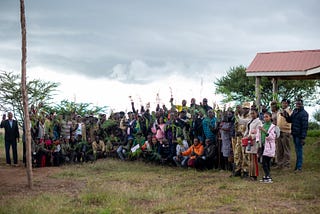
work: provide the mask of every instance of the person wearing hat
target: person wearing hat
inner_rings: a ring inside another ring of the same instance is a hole
[[[235,137],[232,141],[233,146],[234,162],[233,176],[237,176],[248,177],[249,175],[249,158],[248,154],[245,153],[245,147],[242,146],[242,139],[244,136],[248,122],[252,119],[249,113],[250,111],[250,107],[251,107],[249,102],[246,102],[241,105],[237,106],[237,108],[235,114],[235,120],[236,118],[235,126],[236,134],[235,132]]]

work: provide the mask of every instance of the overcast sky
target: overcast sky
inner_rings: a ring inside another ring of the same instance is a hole
[[[128,96],[132,96],[134,100],[142,103],[155,102],[157,92],[165,104],[170,96],[170,89],[179,104],[184,97],[189,102],[191,97],[195,97],[198,103],[204,97],[209,98],[209,103],[218,102],[219,97],[214,95],[214,82],[223,76],[232,67],[241,65],[248,66],[258,52],[320,49],[320,0],[292,0],[284,1],[274,0],[264,1],[260,0],[252,1],[178,0],[70,0],[25,0],[26,8],[28,51],[27,73],[30,78],[39,78],[61,83],[59,99],[67,99],[109,106],[117,110],[129,102]],[[20,72],[21,51],[20,9],[18,0],[0,0],[0,70]]]

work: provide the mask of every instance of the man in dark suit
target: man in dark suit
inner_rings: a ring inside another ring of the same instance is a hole
[[[6,163],[11,166],[10,150],[10,146],[12,146],[12,150],[14,163],[14,166],[18,166],[17,144],[17,143],[19,140],[19,133],[18,124],[16,120],[13,120],[13,114],[14,113],[10,112],[8,114],[8,120],[4,114],[2,120],[0,127],[5,129],[5,145],[6,159]]]

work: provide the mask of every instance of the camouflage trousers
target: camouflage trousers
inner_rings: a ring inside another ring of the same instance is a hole
[[[242,137],[239,136],[237,137],[232,138],[232,146],[234,157],[235,172],[248,172],[249,166],[249,154],[246,154],[245,151],[245,147],[243,147],[241,141]]]

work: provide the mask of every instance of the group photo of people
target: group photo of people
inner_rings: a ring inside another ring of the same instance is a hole
[[[186,100],[182,100],[181,105],[173,105],[173,98],[171,98],[169,107],[157,105],[153,111],[149,106],[141,106],[138,110],[133,102],[131,102],[132,111],[126,112],[122,111],[113,112],[109,115],[102,113],[98,115],[81,115],[76,112],[71,112],[60,114],[53,112],[46,112],[40,107],[32,106],[29,112],[31,125],[32,151],[32,167],[39,167],[60,166],[66,164],[80,164],[88,162],[94,162],[98,159],[114,158],[120,161],[141,161],[158,165],[163,165],[185,169],[193,168],[199,171],[215,169],[229,171],[231,177],[240,177],[245,179],[267,183],[272,183],[271,166],[283,170],[290,169],[291,156],[290,145],[293,140],[296,156],[295,172],[301,172],[303,160],[303,147],[308,127],[308,114],[304,109],[302,99],[296,99],[294,110],[290,109],[291,104],[290,100],[284,99],[280,102],[273,101],[267,105],[256,106],[253,102],[245,102],[234,107],[225,107],[209,106],[207,98],[203,98],[199,104],[192,98],[189,105]],[[18,166],[17,143],[20,137],[17,121],[13,119],[13,113],[9,111],[8,115],[3,115],[1,126],[5,131],[5,152],[7,165]],[[25,133],[24,127],[21,139],[23,143],[23,163],[26,164]],[[13,154],[13,164],[10,155],[10,146]],[[263,171],[259,173],[259,163]]]

